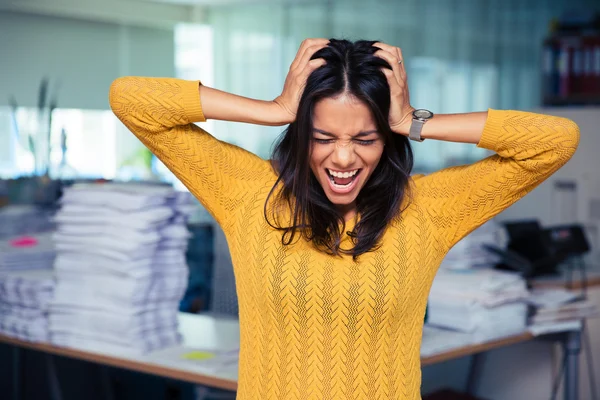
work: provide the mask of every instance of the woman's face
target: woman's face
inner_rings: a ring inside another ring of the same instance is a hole
[[[385,141],[377,131],[375,122],[368,107],[357,98],[347,95],[342,95],[335,98],[325,98],[315,104],[313,114],[313,123],[314,131],[312,136],[310,162],[311,170],[321,185],[329,200],[339,208],[347,218],[354,214],[356,198],[377,166],[382,156]]]

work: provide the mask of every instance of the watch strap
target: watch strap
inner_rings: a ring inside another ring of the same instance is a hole
[[[421,136],[421,134],[422,128],[426,121],[414,118],[411,125],[409,132],[409,138],[414,141],[421,142],[424,140]]]

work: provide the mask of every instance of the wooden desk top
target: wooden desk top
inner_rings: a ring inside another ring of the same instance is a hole
[[[564,272],[560,275],[548,277],[540,277],[530,280],[532,287],[537,288],[561,288],[565,287],[566,281]],[[600,287],[600,270],[597,268],[586,270],[587,282],[587,288]],[[578,271],[574,271],[572,275],[573,279],[572,280],[571,289],[578,290],[582,288],[582,281]]]
[[[180,313],[179,318],[180,331],[184,337],[183,345],[172,348],[166,349],[139,356],[131,355],[122,356],[109,354],[103,354],[82,350],[62,347],[47,343],[33,343],[1,335],[0,342],[28,349],[36,350],[50,354],[82,360],[109,366],[131,370],[207,386],[235,391],[237,387],[237,364],[228,369],[223,370],[216,373],[209,373],[200,366],[189,360],[185,360],[182,356],[197,349],[201,349],[206,351],[239,348],[239,326],[237,321],[230,319]]]
[[[237,320],[220,318],[209,316],[185,314],[181,313],[180,318],[180,330],[184,337],[183,346],[160,350],[146,355],[136,356],[119,356],[61,347],[45,343],[32,343],[0,335],[0,342],[20,347],[39,351],[55,355],[73,358],[119,368],[126,369],[217,388],[234,391],[237,387],[237,362],[217,371],[207,369],[199,362],[186,359],[182,356],[196,350],[217,351],[236,350],[239,345],[239,326]],[[531,340],[535,337],[528,332],[483,343],[465,344],[422,357],[420,362],[425,366]],[[427,339],[424,335],[424,347]]]
[[[479,353],[488,351],[494,349],[508,346],[519,343],[528,341],[533,339],[534,335],[528,332],[524,332],[524,333],[495,340],[483,343],[466,345],[432,355],[420,358],[422,366],[425,366]]]

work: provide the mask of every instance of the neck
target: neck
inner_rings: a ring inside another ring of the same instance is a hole
[[[356,209],[354,204],[350,204],[348,205],[338,206],[338,209],[343,216],[345,221],[348,222],[355,218],[356,214]]]

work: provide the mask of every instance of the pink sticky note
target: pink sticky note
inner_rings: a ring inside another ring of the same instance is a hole
[[[21,237],[11,241],[10,244],[13,247],[32,247],[37,245],[38,244],[38,240],[36,238],[28,236],[24,236],[22,237]]]

